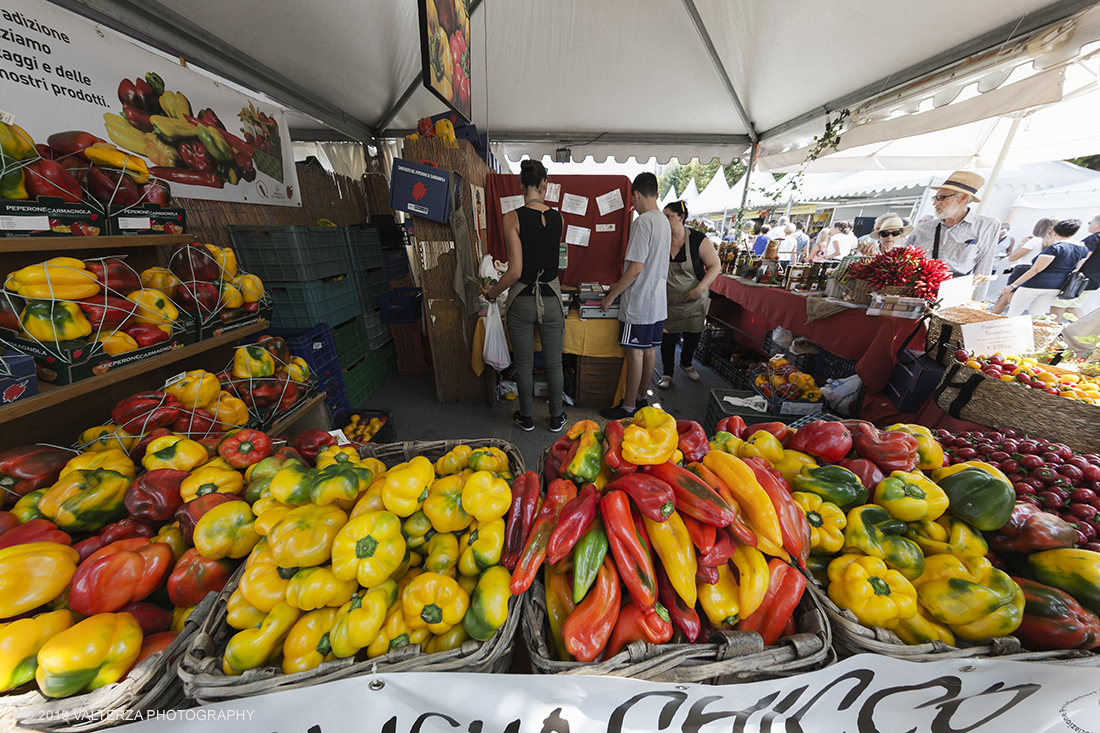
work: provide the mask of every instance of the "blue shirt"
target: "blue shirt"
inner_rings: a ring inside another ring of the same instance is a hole
[[[1022,284],[1020,287],[1040,289],[1060,289],[1068,276],[1073,270],[1078,262],[1089,254],[1089,250],[1085,245],[1067,240],[1063,240],[1046,247],[1038,256],[1053,256],[1054,260],[1042,271]]]
[[[766,234],[761,234],[754,240],[753,253],[757,255],[762,255],[770,241],[770,237]]]

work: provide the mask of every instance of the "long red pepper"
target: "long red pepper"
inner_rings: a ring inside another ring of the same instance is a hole
[[[679,419],[676,423],[678,434],[678,447],[687,462],[701,462],[709,449],[709,445],[706,434],[703,428],[698,422]]]
[[[643,608],[650,608],[656,600],[656,584],[653,562],[644,533],[639,531],[631,515],[630,504],[627,494],[621,491],[611,491],[602,498],[600,508],[608,537],[610,547],[622,580],[635,604]]]
[[[741,620],[737,626],[738,631],[760,631],[767,617],[771,614],[773,602],[781,587],[787,573],[796,571],[781,560],[773,558],[768,561],[769,575],[769,582],[768,589],[758,608],[749,616]]]
[[[788,635],[794,631],[793,620],[793,614],[802,596],[807,584],[806,576],[791,567],[785,575],[779,591],[771,604],[770,614],[764,621],[759,631],[766,645],[771,645],[784,635]]]
[[[728,533],[724,532],[717,533],[715,544],[710,551],[699,555],[698,562],[699,565],[710,567],[719,567],[725,564],[734,555],[736,548]]]
[[[694,608],[688,607],[673,587],[664,568],[658,563],[655,569],[658,583],[659,599],[666,609],[672,622],[691,642],[695,642],[700,632],[700,619]]]
[[[625,426],[619,421],[611,420],[605,426],[603,443],[605,464],[618,476],[632,474],[637,470],[637,466],[626,461],[622,456],[622,444],[625,432]]]
[[[733,497],[729,489],[721,479],[701,463],[690,463],[688,469],[697,476],[722,497],[733,512],[735,520],[727,526],[727,530],[732,533],[738,541],[751,546],[757,546],[757,539],[755,533],[746,525],[741,517],[741,507]]]
[[[619,577],[612,558],[607,556],[598,572],[594,587],[568,617],[562,627],[562,638],[566,649],[577,661],[588,662],[595,660],[606,644],[617,622],[621,603]]]
[[[532,527],[530,535],[513,573],[510,586],[512,594],[518,596],[528,589],[535,579],[538,570],[545,558],[547,544],[562,508],[567,502],[576,496],[576,486],[571,482],[561,478],[551,483],[545,499]]]
[[[521,550],[527,545],[535,519],[541,507],[542,500],[541,489],[541,482],[537,478],[529,479],[523,499],[523,503],[521,515],[522,521],[522,535],[520,543]]]
[[[537,490],[539,478],[535,472],[528,472],[517,477],[513,483],[512,490],[512,502],[507,515],[505,540],[500,563],[510,570],[514,569],[525,543],[523,520],[524,499],[528,490],[529,482],[534,481]]]
[[[698,563],[697,566],[696,579],[697,583],[701,583],[709,585],[716,585],[719,579],[719,574],[717,568],[708,566]]]
[[[568,554],[595,520],[601,492],[591,483],[584,487],[581,494],[566,504],[560,512],[557,525],[551,535],[547,546],[546,559],[551,564],[556,564]]]
[[[681,514],[680,516],[685,525],[693,543],[700,553],[704,553],[708,552],[712,549],[716,539],[717,528],[712,525],[701,522],[687,514]]]
[[[625,646],[631,642],[638,640],[653,644],[665,643],[672,637],[673,627],[667,610],[660,602],[648,609],[641,609],[632,602],[628,602],[620,610],[616,624],[603,654],[604,660],[613,657]]]
[[[757,481],[769,496],[778,516],[784,547],[792,557],[797,558],[799,566],[805,569],[810,550],[810,528],[804,512],[794,501],[791,495],[789,486],[780,473],[771,468],[767,462],[760,458],[750,458],[744,460],[751,469]]]
[[[647,474],[661,480],[671,487],[675,497],[675,507],[681,515],[686,514],[694,517],[700,521],[718,527],[726,527],[736,519],[733,510],[725,499],[693,473],[670,462],[658,465],[643,466],[643,471]]]
[[[643,473],[635,473],[620,477],[606,484],[603,488],[604,494],[617,490],[624,492],[630,497],[643,515],[657,522],[664,522],[675,509],[674,491],[668,484],[661,480]]]

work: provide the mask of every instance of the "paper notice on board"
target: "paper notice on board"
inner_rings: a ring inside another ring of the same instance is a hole
[[[591,230],[587,228],[569,225],[567,229],[566,238],[566,243],[580,246],[588,247]]]
[[[624,208],[624,203],[619,189],[616,189],[595,198],[599,209],[600,216],[606,216],[613,212]]]
[[[584,216],[587,210],[588,202],[588,198],[567,193],[565,193],[562,202],[562,212],[580,216]]]
[[[1034,335],[1031,315],[1025,315],[980,323],[962,324],[962,333],[964,345],[967,350],[979,355],[991,355],[998,352],[1005,354],[1019,354],[1032,352],[1034,348]]]
[[[555,202],[559,201],[561,194],[561,185],[556,183],[547,183],[546,193],[544,198],[544,202]]]
[[[596,224],[595,229],[597,233],[608,232],[614,232],[616,229],[616,225],[613,223],[607,223],[605,224]]]
[[[516,195],[512,196],[501,197],[500,202],[502,215],[522,207],[525,202],[524,195]]]

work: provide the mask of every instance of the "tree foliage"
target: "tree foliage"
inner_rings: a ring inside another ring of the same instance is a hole
[[[659,198],[664,198],[670,189],[675,187],[677,196],[681,196],[687,188],[691,180],[695,180],[697,190],[703,191],[716,174],[721,165],[717,157],[705,165],[695,158],[683,166],[679,162],[671,164],[659,178]],[[739,159],[724,167],[724,174],[728,185],[732,187],[745,174],[745,166]]]

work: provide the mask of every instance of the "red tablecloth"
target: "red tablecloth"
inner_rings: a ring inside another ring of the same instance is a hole
[[[892,317],[870,317],[862,310],[853,309],[822,319],[806,323],[806,297],[779,288],[751,287],[722,274],[711,286],[710,290],[741,305],[722,320],[755,338],[763,339],[764,332],[778,325],[808,339],[841,358],[856,360],[856,372],[864,384],[868,395],[877,395],[883,392],[892,373],[897,353],[904,339],[912,333],[915,325],[913,321]],[[923,344],[923,328],[913,344]]]

